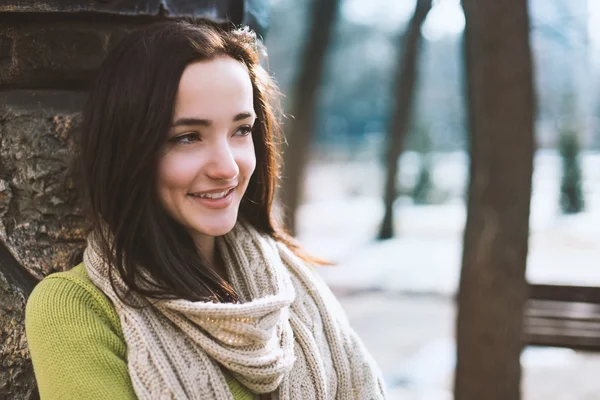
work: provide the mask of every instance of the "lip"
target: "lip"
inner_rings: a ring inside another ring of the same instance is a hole
[[[197,195],[210,194],[215,193],[219,193],[225,191],[227,191],[233,189],[237,187],[237,185],[233,185],[229,186],[205,191],[191,192],[189,194]]]
[[[227,190],[231,191],[224,197],[219,199],[215,199],[201,198],[188,195],[190,199],[196,203],[201,205],[207,208],[218,210],[219,209],[224,209],[228,207],[232,204],[234,196],[236,186],[227,188],[223,188],[215,190],[199,192],[195,192],[194,194],[198,194],[217,193]]]

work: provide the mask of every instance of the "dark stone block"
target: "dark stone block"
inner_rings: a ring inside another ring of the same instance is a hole
[[[93,18],[86,21],[75,18],[47,20],[40,17],[34,22],[23,23],[23,14],[15,13],[21,20],[17,21],[2,15],[0,19],[0,89],[58,89],[83,90],[87,89],[96,71],[107,53],[120,39],[133,30],[158,18],[141,20],[133,18]],[[262,35],[268,22],[268,8],[265,0],[227,1],[204,0],[192,2],[165,0],[165,11],[167,16],[188,15],[203,15],[219,21],[232,21],[247,24]]]
[[[14,41],[11,37],[5,36],[0,36],[0,65],[5,66],[9,64],[11,60],[12,56],[12,50]]]
[[[57,22],[32,25],[20,25],[0,24],[0,52],[9,53],[11,57],[0,57],[0,88],[23,88],[86,89],[109,48],[116,42],[115,38],[120,38],[132,30],[129,26],[98,23],[94,24],[78,23],[67,24]]]
[[[0,12],[32,12],[39,13],[62,12],[92,12],[116,14],[137,15],[157,15],[161,4],[161,0],[40,0],[4,0],[0,5]]]
[[[0,3],[0,13],[14,14],[22,19],[22,14],[57,14],[90,13],[120,16],[130,16],[137,17],[141,16],[162,17],[206,17],[221,21],[228,21],[237,25],[244,23],[248,25],[259,34],[264,36],[268,27],[268,5],[267,0],[5,0]]]
[[[16,115],[20,115],[28,113],[70,113],[81,108],[87,97],[85,92],[42,90],[35,91],[27,90],[14,90],[0,93],[0,116],[6,114],[10,111]]]

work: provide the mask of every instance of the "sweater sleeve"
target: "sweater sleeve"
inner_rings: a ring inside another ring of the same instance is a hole
[[[108,302],[76,279],[49,276],[40,282],[29,297],[26,309],[26,335],[41,399],[100,399],[123,400],[136,398],[128,372],[126,357],[126,344],[115,328],[118,321],[115,315],[111,315],[104,303]]]

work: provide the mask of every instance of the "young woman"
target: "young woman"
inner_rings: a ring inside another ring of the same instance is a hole
[[[26,331],[41,399],[368,399],[384,399],[384,386],[379,371],[353,330],[336,299],[311,267],[315,262],[274,225],[271,208],[277,177],[276,137],[279,130],[272,103],[276,87],[259,63],[259,45],[254,34],[246,29],[227,31],[209,23],[161,22],[133,33],[112,50],[103,63],[85,109],[78,166],[89,210],[91,229],[82,263],[71,270],[46,277],[29,297],[26,313]]]

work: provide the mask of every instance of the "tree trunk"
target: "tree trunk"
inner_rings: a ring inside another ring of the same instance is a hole
[[[457,362],[455,380],[455,400],[516,400],[520,398],[520,392],[523,309],[527,294],[525,275],[528,244],[530,201],[534,146],[534,101],[527,4],[527,0],[462,0],[466,18],[465,43],[471,159],[467,222],[464,237],[463,261],[458,298],[457,337]]]
[[[393,237],[393,204],[397,196],[397,190],[396,185],[398,173],[398,160],[402,152],[405,138],[407,133],[414,102],[415,83],[418,78],[417,63],[418,53],[422,37],[421,32],[421,27],[432,5],[432,0],[417,0],[415,11],[404,34],[401,38],[402,51],[398,52],[399,56],[397,73],[395,81],[395,99],[392,118],[388,131],[386,146],[387,150],[386,159],[386,176],[384,194],[384,203],[385,211],[379,234],[379,239],[387,239]]]
[[[332,35],[340,0],[313,0],[310,21],[310,30],[303,53],[298,77],[294,86],[294,95],[291,110],[292,117],[287,123],[287,149],[284,153],[284,168],[282,188],[282,203],[284,209],[285,227],[294,235],[296,230],[296,213],[301,200],[305,168],[307,157],[314,134],[315,119],[317,107],[319,89],[323,73],[326,55]]]

